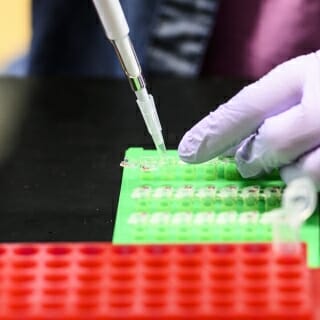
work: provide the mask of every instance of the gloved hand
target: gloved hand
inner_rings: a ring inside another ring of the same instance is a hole
[[[203,119],[187,132],[180,143],[178,150],[182,160],[189,163],[201,163],[209,160],[228,151],[233,150],[240,174],[244,177],[253,177],[265,172],[269,172],[274,168],[279,167],[282,178],[288,183],[295,177],[306,175],[312,178],[320,190],[320,50],[318,52],[292,59],[280,65],[258,81],[246,87],[226,103]]]

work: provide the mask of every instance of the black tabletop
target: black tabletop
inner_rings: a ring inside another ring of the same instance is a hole
[[[150,136],[146,132],[142,118],[135,103],[135,99],[126,81],[81,79],[0,79],[0,242],[20,241],[111,241],[115,219],[122,171],[119,165],[127,148],[135,146],[153,148]],[[176,148],[184,132],[209,112],[239,90],[246,82],[215,79],[191,80],[169,80],[160,79],[150,81],[151,89],[156,101],[168,148]]]

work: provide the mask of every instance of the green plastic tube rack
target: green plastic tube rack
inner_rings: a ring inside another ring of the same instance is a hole
[[[272,238],[272,227],[268,219],[268,212],[280,206],[282,193],[284,186],[277,172],[258,179],[242,179],[237,170],[234,160],[230,158],[218,158],[199,165],[188,165],[179,160],[176,151],[170,150],[165,158],[160,158],[156,151],[137,148],[129,148],[125,155],[125,164],[113,238],[113,242],[119,244],[179,243],[246,242],[270,242]],[[320,266],[319,245],[319,217],[316,212],[305,224],[301,231],[302,240],[308,244],[308,255],[309,265],[314,267]]]

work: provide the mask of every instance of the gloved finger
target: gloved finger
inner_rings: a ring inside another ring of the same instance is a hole
[[[219,155],[222,157],[234,157],[238,149],[245,143],[246,139],[242,141],[238,144],[228,149],[224,152],[221,154]]]
[[[304,154],[320,145],[320,127],[318,117],[320,106],[320,92],[319,88],[320,80],[320,65],[319,60],[315,54],[313,68],[308,68],[303,88],[303,95],[300,104],[282,113],[267,119],[259,129],[257,133],[249,137],[238,150],[235,156],[238,166],[240,172],[243,177],[252,177],[264,172],[268,172],[275,168],[284,166],[296,160]]]
[[[236,146],[231,148],[227,150],[220,155],[223,157],[234,157],[237,151],[240,147],[241,143],[240,145],[236,145]]]
[[[320,128],[317,117],[301,105],[298,105],[278,115],[267,119],[259,129],[257,133],[248,138],[236,153],[235,157],[240,174],[244,177],[251,177],[256,176],[262,173],[269,172],[274,168],[281,167],[294,161],[302,155],[320,145]]]
[[[303,176],[307,176],[312,179],[316,186],[320,192],[320,146],[312,151],[306,154],[299,159],[295,162],[280,169],[280,174],[282,178],[287,184],[293,180],[293,179],[298,178]]]
[[[305,55],[289,61],[279,66],[255,83],[246,87],[230,100],[196,124],[193,128],[186,133],[180,143],[178,149],[179,154],[182,160],[191,163],[198,163],[206,161],[224,152],[239,143],[258,128],[266,118],[280,113],[301,101],[303,84],[307,66],[306,64],[310,63],[310,55]],[[314,59],[318,59],[314,53]]]

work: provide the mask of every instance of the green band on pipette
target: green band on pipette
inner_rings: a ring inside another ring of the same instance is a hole
[[[145,83],[144,79],[142,75],[138,75],[140,76],[134,77],[129,76],[128,79],[131,87],[133,91],[138,91],[145,87]]]

